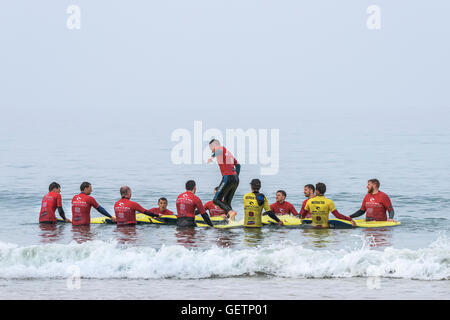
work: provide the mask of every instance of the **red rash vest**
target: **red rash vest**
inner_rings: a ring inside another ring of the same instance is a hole
[[[90,213],[91,207],[98,208],[99,205],[94,198],[90,196],[83,193],[74,196],[72,200],[72,225],[90,225]]]
[[[188,217],[195,218],[195,209],[197,209],[201,215],[206,213],[206,212],[200,199],[194,194],[191,192],[187,191],[179,195],[176,201],[177,213],[177,217]]]
[[[361,210],[366,212],[366,220],[385,221],[387,220],[386,210],[389,212],[393,210],[392,204],[390,198],[383,192],[379,191],[375,194],[368,193],[364,198],[362,203]]]
[[[136,212],[144,213],[146,210],[141,206],[137,203],[130,200],[131,199],[123,198],[116,202],[114,206],[115,215],[117,220],[117,225],[137,224],[136,217]]]
[[[163,211],[161,211],[159,207],[154,208],[148,210],[150,211],[150,212],[155,214],[162,215],[173,215],[174,213],[170,210],[167,209]]]
[[[215,149],[215,152],[217,160],[222,176],[229,175],[235,175],[237,174],[234,168],[238,163],[236,159],[234,157],[226,148],[221,146]]]
[[[40,213],[39,218],[39,222],[54,222],[54,224],[57,220],[55,214],[55,212],[58,207],[62,207],[62,198],[60,193],[54,192],[49,192],[48,194],[44,196],[42,200]]]
[[[226,215],[226,212],[218,206],[213,203],[213,201],[207,201],[204,206],[205,210],[208,210],[209,212],[210,217]]]
[[[276,202],[270,205],[270,208],[274,213],[278,215],[282,215],[289,214],[298,215],[298,213],[292,204],[286,201],[284,201],[284,202],[280,204],[281,203]]]
[[[300,216],[301,214],[302,218],[310,218],[312,217],[310,212],[306,211],[305,207],[307,202],[310,199],[308,198],[303,201],[302,206],[300,212]]]

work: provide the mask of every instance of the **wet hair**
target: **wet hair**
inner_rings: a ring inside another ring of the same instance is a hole
[[[49,191],[51,191],[56,188],[56,189],[60,188],[60,185],[56,182],[52,182],[49,186]]]
[[[211,144],[214,142],[217,142],[220,146],[220,142],[216,139],[215,138],[213,139],[208,143]]]
[[[130,187],[126,186],[122,186],[120,189],[120,195],[123,197],[127,195],[128,191],[131,191]]]
[[[316,189],[319,193],[323,195],[324,193],[325,195],[326,189],[326,185],[323,183],[320,182],[316,184]]]
[[[308,185],[303,186],[310,189],[314,192],[315,192],[315,186],[311,184],[306,184]]]
[[[375,179],[371,179],[367,181],[370,182],[376,185],[377,189],[378,188],[380,187],[380,183],[379,180],[374,178]]]
[[[191,191],[195,188],[196,184],[194,180],[190,180],[188,181],[187,181],[185,185],[186,189],[186,190]]]
[[[279,190],[275,193],[281,193],[285,198],[287,196],[286,192],[283,190]]]
[[[258,191],[260,190],[261,186],[261,181],[258,179],[252,179],[250,183],[250,184],[253,189],[253,190]]]
[[[92,185],[88,182],[83,182],[80,186],[80,191],[83,191],[90,186]]]
[[[166,201],[167,204],[168,202],[168,200],[164,197],[162,197],[158,199],[158,203],[161,201]]]

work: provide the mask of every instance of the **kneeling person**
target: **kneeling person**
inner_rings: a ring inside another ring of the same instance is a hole
[[[144,214],[155,217],[159,216],[145,209],[137,203],[130,200],[132,193],[131,188],[127,186],[124,186],[120,188],[121,199],[115,203],[114,208],[116,218],[118,226],[123,225],[136,225],[137,223],[136,216],[136,212],[144,213]]]
[[[283,222],[277,217],[275,213],[271,211],[268,201],[264,194],[260,193],[261,183],[260,179],[253,179],[250,184],[252,192],[245,194],[243,199],[244,203],[244,227],[262,227],[262,210],[264,209],[267,214],[273,219],[278,222],[279,225],[283,225]]]

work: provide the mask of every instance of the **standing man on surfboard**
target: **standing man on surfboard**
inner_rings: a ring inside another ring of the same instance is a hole
[[[205,211],[206,209],[209,213],[210,217],[221,216],[226,217],[227,213],[221,208],[218,206],[211,200],[211,201],[206,202],[204,205]],[[214,196],[217,192],[218,187],[215,187],[214,192]]]
[[[57,209],[62,219],[66,222],[72,222],[66,218],[62,205],[61,188],[59,184],[53,181],[49,186],[49,192],[44,196],[42,200],[40,213],[39,218],[39,223],[44,224],[54,224],[58,221],[55,215],[56,209]]]
[[[116,218],[111,216],[103,207],[98,204],[94,198],[90,195],[92,192],[92,185],[88,182],[83,182],[80,187],[81,193],[73,197],[72,202],[72,226],[85,225],[90,225],[90,213],[91,207],[94,207],[97,211],[106,216],[112,219],[112,221],[116,221]]]
[[[177,215],[177,227],[196,227],[195,219],[195,215],[199,213],[203,218],[206,223],[212,227],[214,227],[208,215],[205,210],[201,200],[195,195],[196,189],[196,184],[194,180],[190,180],[185,183],[186,191],[178,196],[176,201]]]
[[[304,194],[307,199],[304,200],[300,211],[300,216],[307,218],[311,218],[311,213],[307,213],[305,209],[306,204],[308,200],[314,197],[315,197],[315,186],[311,184],[308,184],[304,186]]]
[[[356,226],[356,223],[351,218],[341,214],[337,211],[332,200],[325,197],[324,195],[326,191],[326,184],[318,182],[315,187],[316,189],[316,196],[308,200],[305,207],[305,212],[302,216],[302,220],[309,211],[312,217],[312,223],[313,227],[318,228],[328,228],[329,213],[331,212],[336,218],[349,221],[352,223],[352,226]]]
[[[121,199],[115,203],[114,208],[116,218],[117,222],[117,226],[126,225],[137,225],[136,216],[136,212],[144,213],[144,214],[155,217],[159,217],[159,215],[151,212],[145,209],[137,203],[130,200],[132,193],[131,188],[127,186],[121,186],[120,191]]]
[[[368,192],[364,198],[360,209],[351,215],[349,216],[352,218],[358,217],[366,213],[366,221],[386,221],[393,222],[394,212],[391,201],[387,194],[381,191],[379,191],[380,183],[378,179],[369,179],[367,186]],[[389,213],[389,219],[387,218],[386,211]]]
[[[225,211],[231,220],[234,220],[236,213],[231,207],[231,203],[239,183],[239,175],[241,166],[230,152],[225,147],[221,146],[219,140],[213,139],[208,143],[213,155],[208,159],[208,163],[211,163],[215,157],[216,158],[222,175],[222,179],[213,200],[214,204],[215,204]]]

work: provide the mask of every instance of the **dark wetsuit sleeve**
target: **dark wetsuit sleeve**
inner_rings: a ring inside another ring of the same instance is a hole
[[[267,215],[271,218],[278,222],[280,222],[280,220],[273,211],[266,211]]]
[[[209,225],[212,227],[213,227],[213,225],[210,219],[208,214],[206,213],[200,215],[202,216],[204,221]]]
[[[149,210],[145,210],[143,213],[149,216],[155,217],[159,217],[159,215],[154,213]]]
[[[364,211],[360,209],[360,210],[357,211],[351,215],[350,214],[350,218],[355,218],[360,216],[364,214],[366,212]]]
[[[99,205],[96,209],[97,211],[106,216],[110,218],[112,218],[112,217],[103,207]]]
[[[394,209],[392,209],[389,213],[389,219],[393,219],[393,218],[395,214]]]
[[[58,208],[59,215],[60,215],[62,219],[66,220],[66,217],[64,211],[62,207],[58,207],[57,210]]]
[[[235,163],[235,170],[238,176],[239,176],[240,172],[241,166],[238,162],[236,165]]]
[[[339,213],[337,210],[335,210],[331,213],[337,218],[343,220],[351,221],[353,219],[350,217],[348,217]]]

